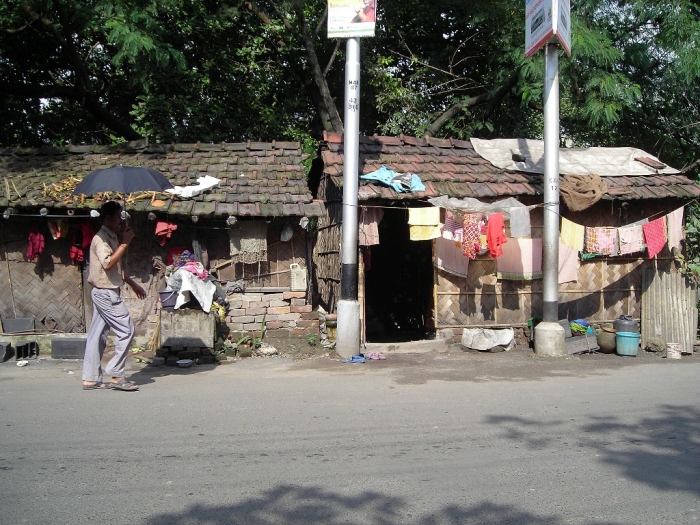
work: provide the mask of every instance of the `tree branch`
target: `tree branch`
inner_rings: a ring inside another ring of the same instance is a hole
[[[437,118],[429,127],[424,136],[427,137],[432,137],[451,119],[466,108],[475,106],[488,100],[489,96],[488,92],[474,97],[471,97],[464,101],[454,105]]]

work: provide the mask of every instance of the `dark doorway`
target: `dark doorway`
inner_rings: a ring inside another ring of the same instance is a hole
[[[432,241],[413,241],[409,239],[408,213],[407,209],[385,209],[383,218],[379,225],[379,244],[368,248],[369,254],[365,258],[365,333],[368,342],[397,342],[426,339],[434,337],[432,317],[433,302],[432,295],[433,286]]]

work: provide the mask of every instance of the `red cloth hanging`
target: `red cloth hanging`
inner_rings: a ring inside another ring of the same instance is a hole
[[[157,221],[155,228],[155,234],[158,238],[158,242],[160,246],[164,246],[171,237],[173,232],[177,229],[177,224],[171,223],[164,221]]]
[[[31,261],[35,259],[43,253],[45,246],[45,240],[43,235],[37,226],[31,228],[28,239],[28,245],[26,255],[27,259]]]
[[[502,245],[506,243],[507,239],[505,233],[504,217],[503,213],[496,213],[489,215],[487,227],[487,245],[492,258],[497,258],[503,254],[503,249]]]

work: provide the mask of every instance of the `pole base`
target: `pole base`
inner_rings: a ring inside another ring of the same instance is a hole
[[[564,329],[559,323],[542,321],[535,328],[535,352],[537,356],[552,357],[562,357],[566,355],[564,340],[565,340],[565,333]]]
[[[337,307],[337,335],[335,348],[338,354],[342,357],[350,357],[360,353],[360,306],[358,301],[346,300],[339,300]]]

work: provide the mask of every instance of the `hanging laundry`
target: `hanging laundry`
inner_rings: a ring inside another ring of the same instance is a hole
[[[418,241],[419,240],[430,240],[441,236],[440,221],[440,208],[436,207],[427,207],[425,208],[410,208],[408,221],[409,227],[409,234],[410,240]]]
[[[481,218],[481,214],[474,214],[469,213],[464,214],[463,223],[464,230],[462,244],[463,255],[471,259],[475,259],[480,250],[480,236],[481,232],[479,223]]]
[[[238,221],[236,225],[229,230],[230,246],[230,254],[233,262],[239,262],[248,264],[267,261],[267,228],[268,224],[264,221]]]
[[[155,228],[155,234],[158,239],[158,244],[163,247],[171,237],[173,232],[177,229],[177,225],[166,221],[157,221]]]
[[[617,241],[617,228],[592,227],[585,227],[585,251],[588,253],[595,253],[609,256],[618,254]]]
[[[644,251],[644,245],[643,230],[641,225],[631,225],[619,228],[618,227],[619,250],[620,255],[624,255]]]
[[[38,226],[33,226],[30,231],[28,238],[28,244],[26,254],[27,260],[33,261],[43,253],[45,246],[45,239]]]
[[[582,251],[584,248],[585,226],[581,225],[572,222],[562,216],[560,237],[563,243],[577,251]],[[512,223],[511,228],[512,230]]]
[[[451,240],[461,243],[463,236],[464,228],[461,217],[459,220],[450,210],[446,210],[445,215],[445,222],[442,228],[442,236],[444,239]]]
[[[79,230],[82,236],[81,246],[84,250],[90,247],[93,238],[95,234],[92,224],[88,221],[80,223],[77,227]]]
[[[383,218],[384,210],[378,207],[366,207],[362,206],[360,216],[358,239],[359,246],[368,246],[380,244],[378,226]]]
[[[675,248],[679,248],[684,237],[683,219],[684,207],[682,207],[666,215],[667,223],[667,237],[669,249]]]
[[[48,224],[49,231],[53,239],[57,240],[65,237],[68,231],[68,226],[64,220],[60,220],[56,221],[49,221]]]
[[[503,280],[530,280],[542,278],[542,239],[511,238],[507,244],[503,245],[503,252],[502,256],[495,259],[496,263],[497,278]]]
[[[510,207],[508,211],[510,215],[509,223],[510,229],[510,237],[531,237],[530,207],[524,206]]]
[[[649,259],[655,257],[664,247],[667,241],[666,234],[666,216],[660,218],[643,225],[644,238],[647,245]]]
[[[559,261],[558,284],[569,282],[574,282],[578,280],[578,271],[580,263],[577,251],[560,241],[559,244],[559,252],[558,257]]]
[[[436,239],[435,244],[435,254],[434,265],[438,268],[452,274],[463,277],[467,277],[469,263],[469,259],[463,255],[461,243],[453,240],[448,240],[441,237]]]
[[[505,230],[504,218],[503,213],[495,213],[488,216],[487,233],[487,243],[489,252],[492,258],[500,257],[503,253],[503,249],[502,247],[507,241]]]

